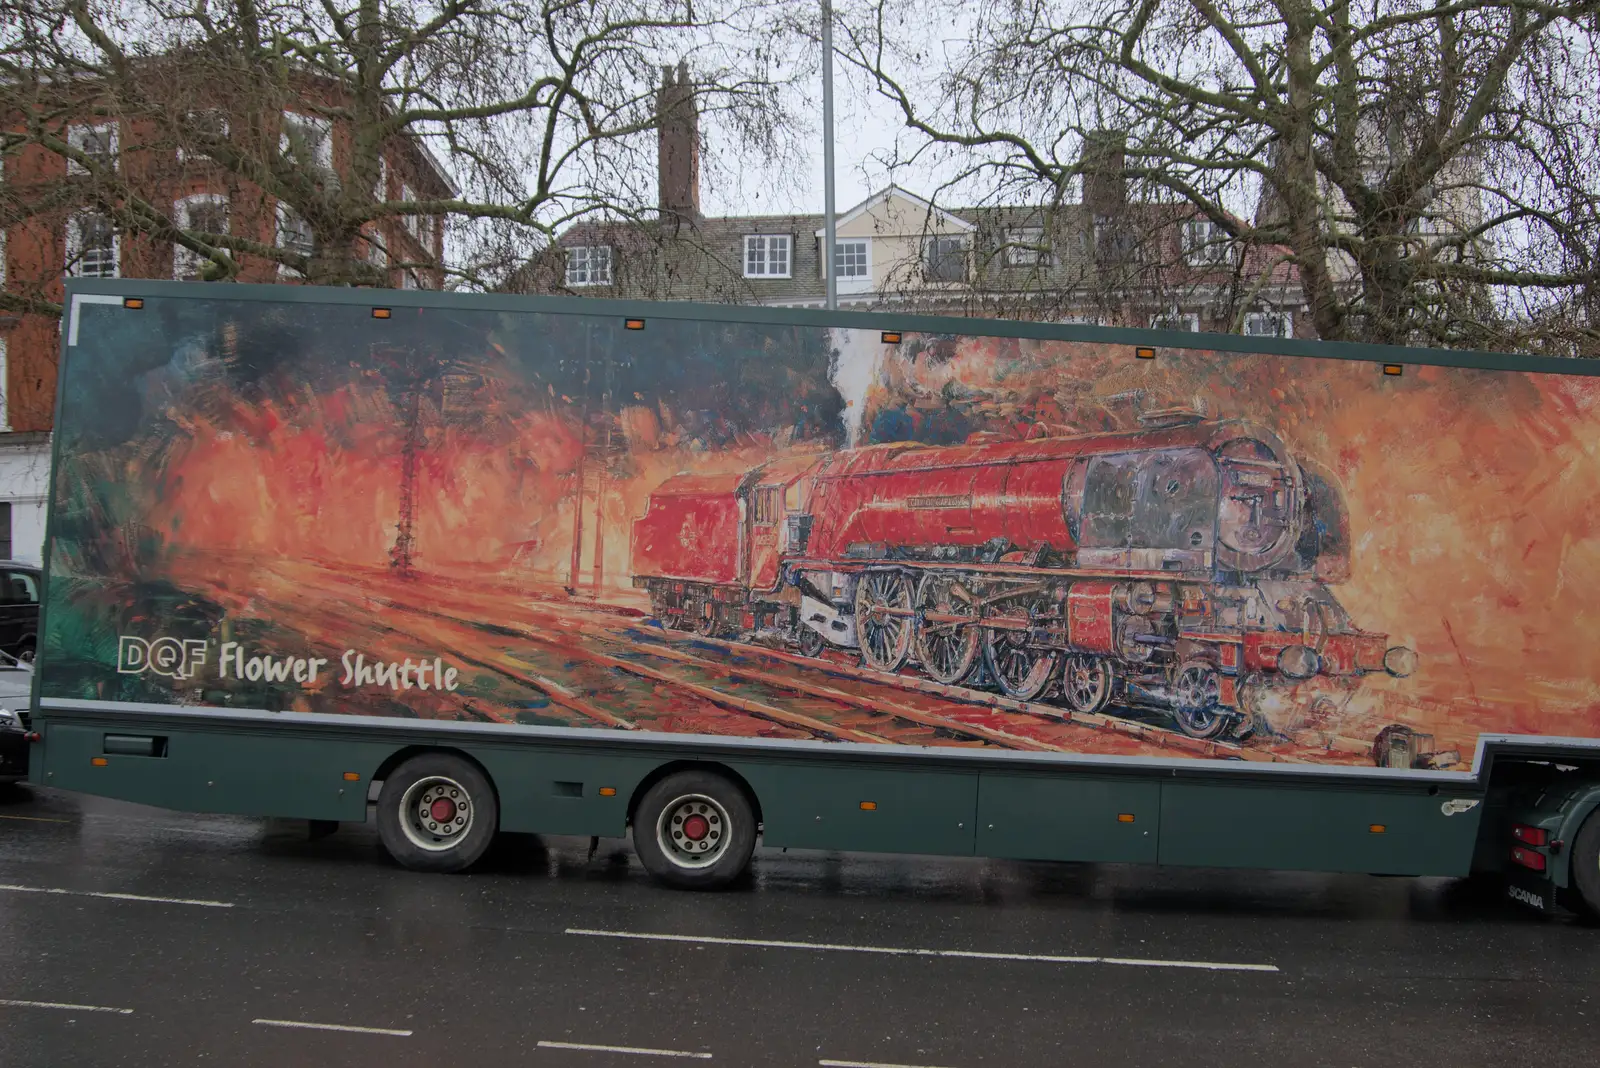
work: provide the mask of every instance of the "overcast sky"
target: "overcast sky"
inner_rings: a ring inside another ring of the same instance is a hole
[[[729,180],[718,174],[702,177],[702,210],[709,215],[803,212],[822,213],[824,201],[820,57],[809,57],[811,71],[794,91],[792,104],[802,121],[810,124],[802,143],[809,156],[794,167],[745,166]],[[835,161],[836,205],[840,215],[892,180],[882,161],[891,153],[898,135],[907,151],[916,144],[903,130],[901,113],[875,91],[869,78],[841,58],[834,63]],[[923,161],[891,177],[897,185],[923,196],[932,196],[950,172]],[[709,150],[729,154],[727,144],[711,144]],[[703,134],[714,142],[719,132],[708,127]]]

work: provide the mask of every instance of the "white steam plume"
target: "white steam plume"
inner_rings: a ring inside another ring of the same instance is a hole
[[[864,439],[868,393],[881,372],[885,350],[880,331],[836,328],[830,331],[830,344],[834,351],[830,366],[830,380],[846,402],[841,416],[849,447],[855,447]]]

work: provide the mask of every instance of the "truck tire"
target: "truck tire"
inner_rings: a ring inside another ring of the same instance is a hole
[[[1571,856],[1571,883],[1592,918],[1600,919],[1600,808],[1588,816],[1574,840]]]
[[[716,889],[727,885],[745,871],[754,849],[757,825],[752,806],[741,788],[723,776],[704,771],[686,771],[670,775],[651,787],[641,799],[634,815],[632,831],[635,851],[647,871],[657,880],[674,887],[686,889]]]
[[[378,829],[385,848],[398,863],[411,870],[448,873],[462,871],[480,858],[494,837],[498,824],[498,801],[487,778],[474,764],[448,753],[426,753],[408,759],[386,777],[377,802]]]

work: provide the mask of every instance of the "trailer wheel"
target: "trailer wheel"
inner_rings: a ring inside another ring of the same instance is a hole
[[[711,772],[687,771],[668,776],[648,790],[635,811],[632,830],[635,851],[649,874],[670,886],[688,889],[715,889],[726,885],[744,871],[755,848],[756,827],[753,809],[742,790],[727,779]]]
[[[1600,809],[1588,816],[1575,838],[1571,858],[1572,882],[1580,898],[1592,917],[1600,920]]]
[[[385,848],[399,864],[413,870],[435,872],[458,872],[472,865],[491,843],[498,825],[498,803],[488,779],[471,763],[448,753],[426,753],[407,760],[386,777],[377,802],[378,829]]]

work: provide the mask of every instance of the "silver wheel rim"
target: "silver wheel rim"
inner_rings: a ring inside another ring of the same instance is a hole
[[[475,817],[475,807],[465,787],[457,781],[446,776],[434,775],[422,778],[408,788],[400,803],[400,824],[408,840],[419,848],[434,852],[446,851],[455,847],[471,830]]]
[[[665,857],[677,867],[688,869],[703,869],[716,863],[727,851],[733,828],[725,808],[712,797],[701,794],[687,794],[674,799],[664,807],[656,825],[657,843]]]

